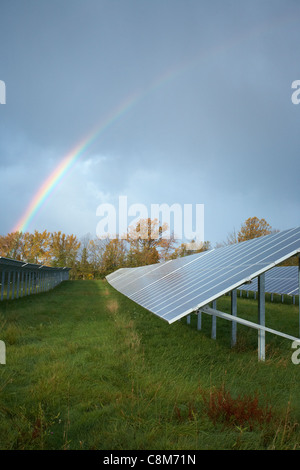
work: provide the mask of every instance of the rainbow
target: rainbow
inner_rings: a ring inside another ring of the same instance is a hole
[[[12,230],[14,232],[25,232],[28,226],[32,220],[60,182],[69,171],[101,133],[102,133],[111,125],[134,105],[139,98],[139,94],[134,94],[122,102],[119,106],[109,113],[109,115],[98,124],[95,129],[91,132],[74,147],[60,162],[54,170],[43,183],[35,194],[22,216]]]
[[[191,70],[193,66],[199,63],[199,60],[230,48],[242,41],[269,29],[276,27],[284,22],[294,21],[295,19],[288,14],[287,17],[278,19],[276,18],[267,24],[263,24],[254,30],[246,31],[241,35],[229,39],[228,41],[204,51],[200,54],[187,61],[167,70],[156,79],[152,83],[148,88],[134,93],[122,102],[114,109],[84,138],[62,159],[58,165],[42,184],[36,193],[20,219],[12,230],[14,232],[24,232],[32,220],[59,183],[94,141],[111,125],[127,112],[143,98],[155,91],[187,70]]]
[[[97,138],[111,125],[127,112],[143,98],[164,85],[167,82],[173,79],[187,67],[186,65],[180,67],[169,69],[150,85],[147,89],[133,93],[123,101],[115,108],[84,138],[63,158],[54,170],[43,183],[35,194],[27,208],[12,230],[12,232],[25,232],[32,220],[39,211],[46,201],[63,178]]]

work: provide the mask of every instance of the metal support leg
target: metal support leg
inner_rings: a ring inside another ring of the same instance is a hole
[[[265,326],[265,272],[258,277],[258,322],[261,326]],[[264,362],[265,358],[265,330],[258,330],[258,359]]]
[[[1,302],[3,299],[4,295],[5,279],[5,270],[2,271],[1,287]]]
[[[18,269],[17,274],[17,290],[16,297],[18,300],[20,293],[20,272]]]
[[[212,315],[212,326],[211,337],[212,339],[216,339],[216,323],[217,317],[214,315]],[[215,309],[216,309],[216,301],[215,299],[212,303],[212,308]]]
[[[8,271],[7,287],[7,299],[11,298],[10,297],[10,285],[11,273],[12,272]]]
[[[202,326],[202,316],[201,312],[198,312],[197,317],[197,330],[201,330]]]
[[[21,292],[20,294],[22,298],[24,295],[24,272],[22,269],[21,276]]]
[[[16,272],[14,269],[13,274],[12,289],[12,297],[11,295],[12,300],[14,299],[15,295],[15,286],[16,276]]]
[[[298,295],[299,311],[299,339],[300,337],[300,256],[299,254],[298,265]]]
[[[28,295],[32,294],[31,293],[31,288],[32,280],[31,271],[29,271],[28,276],[29,276],[28,283]]]
[[[231,315],[235,316],[236,318],[237,314],[237,290],[235,289],[231,291]],[[237,323],[233,321],[232,322],[232,330],[231,343],[231,347],[234,347],[236,344],[237,327]]]
[[[191,318],[191,316],[189,315],[187,315],[187,324],[190,324]]]

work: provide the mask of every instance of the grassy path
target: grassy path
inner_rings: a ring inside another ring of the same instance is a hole
[[[0,339],[6,343],[6,365],[0,365],[0,449],[267,449],[300,449],[299,366],[292,365],[290,343],[284,340],[268,338],[267,362],[258,364],[255,348],[257,335],[251,331],[239,327],[239,342],[236,350],[231,350],[228,322],[218,321],[217,342],[209,338],[210,317],[203,318],[203,332],[196,331],[194,318],[190,327],[184,321],[169,325],[147,312],[116,292],[104,281],[68,281],[50,292],[12,301],[5,301],[0,304]],[[288,328],[294,328],[298,307],[287,305],[289,318]],[[240,300],[246,316],[252,316],[247,311],[253,300]],[[230,299],[224,298],[218,306],[226,311]],[[283,317],[275,313],[273,322],[280,322]]]

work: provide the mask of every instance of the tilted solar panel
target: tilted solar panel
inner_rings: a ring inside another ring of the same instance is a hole
[[[266,273],[265,284],[265,291],[269,293],[283,294],[292,295],[299,295],[299,287],[298,272],[299,268],[296,266],[277,266],[272,269]],[[251,283],[240,286],[240,290],[256,292],[258,291],[257,277],[251,281]]]
[[[153,265],[118,270],[107,277],[108,282],[119,291],[137,303],[170,323],[175,321],[200,308],[228,292],[240,286],[292,256],[300,252],[300,228],[295,228],[221,248],[200,253]]]

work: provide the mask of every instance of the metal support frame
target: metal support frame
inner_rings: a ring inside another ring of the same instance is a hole
[[[202,316],[201,311],[198,311],[197,314],[197,330],[201,330],[202,326]]]
[[[265,327],[265,272],[258,277],[258,321],[261,326]],[[264,361],[265,359],[265,330],[260,329],[258,333],[258,356],[259,360]]]
[[[9,299],[10,293],[10,283],[11,275],[11,271],[8,271],[7,284],[7,299]]]
[[[214,315],[212,315],[212,324],[211,337],[212,339],[216,339],[216,333],[217,321],[217,317]],[[212,303],[212,308],[215,309],[216,309],[216,301],[215,299]]]
[[[4,268],[2,272],[1,283],[1,301],[3,300],[4,294],[5,278],[5,270]]]
[[[21,274],[19,270],[16,273],[16,299],[18,299],[20,295],[20,280]]]
[[[1,285],[0,294],[0,301],[4,301],[4,297],[8,300],[13,300],[21,297],[46,291],[53,288],[61,282],[65,280],[69,279],[69,268],[57,268],[23,262],[6,258],[0,257],[0,281]]]
[[[237,290],[235,289],[231,291],[231,314],[224,313],[216,309],[216,301],[213,302],[213,309],[207,305],[198,309],[198,325],[197,323],[198,330],[201,329],[201,314],[202,312],[212,316],[212,338],[216,338],[216,318],[219,317],[231,321],[232,323],[231,346],[235,346],[236,342],[237,324],[238,323],[258,330],[258,361],[265,361],[265,336],[266,332],[294,341],[299,341],[299,338],[295,337],[273,329],[269,328],[265,326],[265,273],[258,276],[258,324],[241,318],[237,316]],[[299,293],[300,291],[300,254],[299,257],[299,267],[298,271],[299,285]],[[299,336],[300,338],[300,300],[299,302]]]
[[[298,256],[298,296],[299,312],[299,339],[300,337],[300,253]]]
[[[238,316],[237,315],[237,291],[235,288],[232,292],[231,290],[231,315],[234,317]],[[232,328],[231,341],[231,345],[233,348],[236,344],[237,334],[237,323],[234,321],[232,321]]]
[[[232,322],[236,322],[255,329],[260,330],[274,334],[285,338],[294,341],[300,341],[298,340],[300,339],[295,337],[279,331],[261,325],[239,317],[234,317],[230,314],[221,311],[215,310],[207,306],[205,306],[201,308],[201,312],[205,313],[209,315],[214,315]]]
[[[12,289],[12,295],[11,297],[13,301],[15,294],[15,286],[16,276],[16,272],[14,269],[13,274]]]

